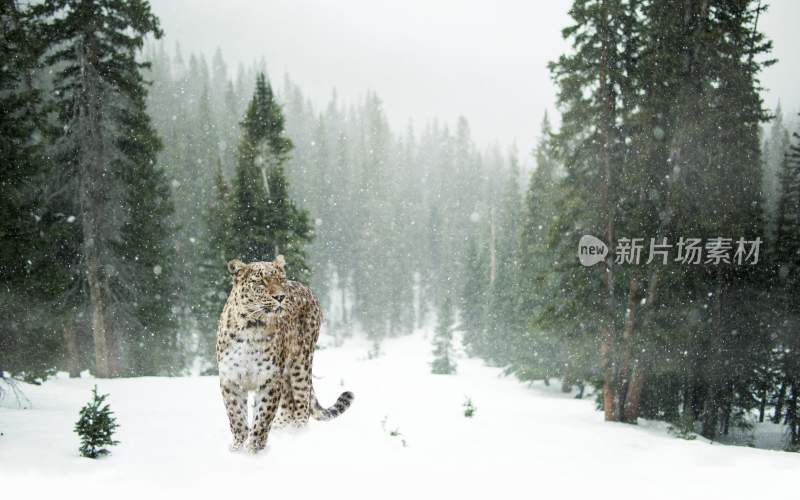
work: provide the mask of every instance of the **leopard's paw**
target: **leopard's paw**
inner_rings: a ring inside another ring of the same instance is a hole
[[[251,438],[247,445],[247,451],[252,454],[257,454],[266,447],[266,440],[253,439]]]
[[[239,451],[242,447],[244,443],[244,441],[245,440],[236,438],[230,443],[229,447],[229,451],[234,452]]]

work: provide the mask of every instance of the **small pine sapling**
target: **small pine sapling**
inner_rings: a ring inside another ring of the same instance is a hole
[[[110,452],[104,446],[113,446],[120,443],[113,439],[113,434],[118,427],[116,420],[108,405],[105,401],[109,394],[99,395],[95,386],[92,392],[92,400],[81,409],[79,419],[75,426],[75,432],[81,437],[80,455],[93,459]]]
[[[465,401],[462,406],[463,406],[464,410],[464,416],[467,418],[472,418],[476,412],[476,408],[473,403],[471,399],[472,398],[467,397]]]

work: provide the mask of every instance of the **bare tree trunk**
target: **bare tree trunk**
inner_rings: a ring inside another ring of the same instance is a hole
[[[777,424],[781,422],[787,387],[785,378],[780,384],[778,394],[776,400],[774,412],[772,418],[772,422]]]
[[[109,199],[111,188],[110,184],[112,177],[103,127],[103,90],[97,70],[98,54],[92,26],[88,26],[81,47],[81,89],[78,97],[76,133],[79,147],[78,169],[80,178],[80,203],[82,219],[83,253],[92,312],[92,329],[95,347],[96,365],[96,376],[103,378],[117,376],[116,348],[110,313],[110,303],[111,297],[107,265],[108,253],[105,242],[111,237]]]
[[[102,278],[96,262],[89,262],[87,272],[92,308],[92,328],[94,340],[96,364],[95,368],[97,377],[104,378],[118,376],[115,355],[115,346],[108,308],[108,294],[106,290],[107,286]]]
[[[725,388],[720,386],[714,379],[707,381],[707,394],[704,409],[702,433],[705,438],[714,439],[717,433],[719,422],[719,412],[722,392]],[[723,327],[722,315],[723,305],[724,278],[722,272],[718,268],[716,272],[717,284],[715,293],[714,314],[714,320],[713,333],[717,339],[722,339]],[[711,352],[715,362],[719,360],[719,352]]]
[[[766,405],[767,393],[767,388],[762,388],[759,393],[759,422],[764,422]]]
[[[65,353],[66,367],[70,377],[72,378],[76,378],[80,376],[80,365],[77,344],[73,327],[69,324],[65,324],[63,328],[63,337]]]
[[[628,390],[629,377],[631,373],[631,356],[636,333],[636,321],[638,298],[638,282],[636,278],[632,277],[629,282],[627,307],[624,325],[621,349],[621,360],[616,383],[617,383],[616,391],[618,400],[615,410],[615,416],[617,421],[626,421],[624,414],[624,409],[627,404],[626,398]]]
[[[719,410],[716,392],[710,387],[706,399],[702,417],[702,425],[701,434],[705,437],[712,440],[716,438],[718,423]]]
[[[567,363],[564,368],[563,376],[562,377],[561,392],[568,393],[572,391],[574,382],[573,367],[571,363]]]
[[[791,388],[790,397],[787,403],[787,422],[790,428],[791,444],[795,448],[800,443],[800,437],[798,434],[798,426],[799,426],[797,409],[798,391],[797,383],[792,381]]]
[[[627,393],[623,410],[623,420],[626,422],[636,424],[638,419],[641,405],[641,398],[644,386],[646,372],[644,360],[640,359],[635,361],[632,370],[629,383],[628,384]]]
[[[642,395],[646,378],[648,363],[648,353],[638,353],[634,360],[629,378],[625,402],[623,409],[623,418],[625,422],[632,423],[636,423],[639,415]],[[659,274],[658,270],[651,273],[647,286],[647,296],[646,307],[651,308],[656,307],[656,302],[658,298]],[[630,319],[634,320],[631,326],[631,338],[633,341],[633,335],[636,331],[635,314],[631,314]],[[647,320],[646,316],[642,323],[642,335],[646,333]],[[631,310],[635,311],[636,304],[635,303]],[[639,315],[643,314],[647,316],[646,312],[642,311]]]
[[[729,436],[730,422],[731,414],[732,410],[730,401],[727,401],[724,408],[723,415],[722,432],[724,436]]]
[[[604,2],[602,6],[601,40],[601,54],[599,72],[599,90],[602,111],[601,122],[603,183],[602,184],[602,204],[605,221],[605,237],[612,254],[614,243],[614,217],[612,205],[610,201],[611,173],[611,132],[614,104],[608,82],[609,47],[610,43],[608,32],[608,14]],[[603,375],[603,402],[605,419],[611,421],[618,420],[619,395],[616,384],[617,371],[616,360],[616,336],[613,325],[614,307],[614,274],[613,257],[607,261],[607,268],[604,278],[608,317],[605,319],[609,322],[602,328],[600,352]]]

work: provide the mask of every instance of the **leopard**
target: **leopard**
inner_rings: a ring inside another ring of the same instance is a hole
[[[266,448],[268,434],[272,428],[291,426],[302,429],[312,418],[323,421],[333,419],[349,408],[355,398],[351,391],[342,392],[333,406],[325,408],[317,401],[312,382],[313,359],[322,321],[322,314],[319,302],[309,287],[301,283],[287,279],[285,258],[280,254],[272,261],[244,262],[235,258],[227,263],[232,286],[218,323],[216,350],[220,386],[232,436],[231,451],[236,451],[245,446],[253,454]],[[252,425],[248,425],[248,397],[253,394]]]

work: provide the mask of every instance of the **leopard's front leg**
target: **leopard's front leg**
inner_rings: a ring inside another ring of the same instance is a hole
[[[255,392],[255,402],[253,426],[248,444],[248,450],[254,454],[265,448],[269,431],[281,398],[282,386],[280,379],[280,374],[276,373],[268,378]]]
[[[223,399],[229,420],[230,429],[233,436],[233,440],[229,448],[233,451],[240,449],[247,437],[248,428],[247,425],[247,392],[245,391],[234,382],[220,378]]]

